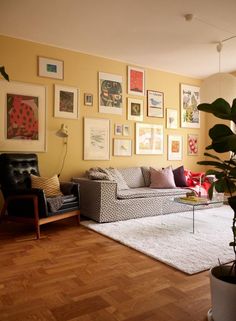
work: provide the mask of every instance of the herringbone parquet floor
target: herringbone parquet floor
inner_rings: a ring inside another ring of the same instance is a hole
[[[70,219],[42,226],[42,239],[38,241],[31,239],[34,235],[32,227],[20,224],[3,222],[0,226],[0,321],[127,321],[206,321],[206,313],[210,306],[210,300],[208,272],[190,276],[186,275],[138,252],[83,227],[78,227],[73,219]]]

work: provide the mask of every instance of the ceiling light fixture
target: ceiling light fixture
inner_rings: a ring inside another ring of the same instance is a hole
[[[226,38],[222,40],[217,42],[216,49],[219,55],[218,73],[212,75],[205,79],[204,80],[201,86],[201,101],[203,102],[210,103],[219,97],[223,98],[231,104],[233,100],[236,96],[236,77],[230,74],[222,72],[222,67],[221,63],[222,59],[222,55],[223,43],[236,38],[236,34]],[[189,22],[193,20],[193,19],[222,31],[230,33],[228,30],[223,30],[212,24],[190,13],[184,15],[184,19]]]
[[[192,14],[185,14],[184,17],[186,21],[192,21],[194,17],[194,15]]]

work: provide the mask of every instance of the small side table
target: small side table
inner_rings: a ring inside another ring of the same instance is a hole
[[[185,204],[187,206],[192,206],[192,219],[193,217],[192,223],[193,223],[192,227],[193,235],[195,232],[195,207],[202,206],[202,205],[207,206],[211,204],[218,204],[222,203],[223,205],[223,199],[220,195],[215,198],[211,200],[207,198],[200,198],[199,196],[199,202],[198,200],[194,201],[190,199],[189,200],[186,198],[184,199],[180,197],[174,199],[173,201],[181,204]]]

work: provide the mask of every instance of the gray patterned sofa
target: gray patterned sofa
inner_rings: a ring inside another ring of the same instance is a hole
[[[153,189],[149,187],[150,183],[149,167],[131,167],[129,168],[123,168],[115,169],[116,173],[122,176],[125,182],[104,180],[97,180],[85,178],[73,178],[71,180],[80,184],[80,188],[81,214],[91,219],[101,223],[125,220],[149,216],[154,216],[162,214],[166,214],[191,210],[191,207],[173,202],[173,198],[176,197],[185,196],[189,189],[181,188]]]

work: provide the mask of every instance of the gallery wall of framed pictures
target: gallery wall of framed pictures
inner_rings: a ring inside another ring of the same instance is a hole
[[[65,171],[65,176],[76,172],[77,166],[81,172],[89,166],[99,166],[132,165],[144,163],[148,165],[157,161],[160,165],[185,163],[192,166],[203,157],[206,133],[205,129],[207,125],[205,115],[200,115],[196,107],[200,100],[199,80],[149,69],[144,66],[139,66],[63,50],[38,44],[11,39],[6,40],[0,35],[1,42],[7,49],[2,54],[1,58],[12,79],[7,90],[1,90],[2,107],[1,111],[0,145],[1,151],[23,151],[44,152],[43,161],[49,160],[49,166],[42,167],[46,172],[55,170],[52,165],[58,163],[65,148],[63,141],[55,135],[63,122],[68,128],[69,133],[68,144],[68,154]],[[17,103],[21,105],[24,114],[28,109],[33,118],[27,118],[23,125],[23,119],[18,112],[19,119],[15,123],[12,119]],[[18,58],[16,68],[12,69],[12,48],[17,52],[23,52]],[[182,136],[182,155],[177,153],[178,139],[172,141],[172,137]],[[96,124],[95,137],[91,136],[93,126],[84,119],[92,119],[92,123]],[[109,121],[109,130],[106,122],[98,121],[104,125],[97,126],[97,119]],[[85,146],[93,146],[90,153],[85,153]],[[15,78],[24,90],[22,90],[13,84]],[[97,139],[103,141],[103,145],[96,144]],[[169,146],[171,142],[173,148],[168,152]],[[35,128],[29,133],[30,127]],[[99,153],[100,146],[103,153]],[[23,67],[26,72],[22,73]]]

